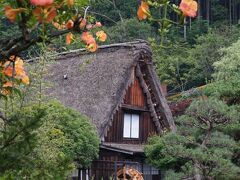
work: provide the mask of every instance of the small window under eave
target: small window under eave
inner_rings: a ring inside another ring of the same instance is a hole
[[[136,114],[124,113],[124,120],[123,137],[126,138],[139,138],[139,114]]]

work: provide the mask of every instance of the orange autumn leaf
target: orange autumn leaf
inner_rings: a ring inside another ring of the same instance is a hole
[[[94,28],[97,28],[102,26],[101,22],[96,22],[94,26]]]
[[[66,43],[67,45],[71,44],[71,43],[73,39],[73,35],[70,31],[66,36]]]
[[[182,11],[184,16],[195,17],[196,17],[197,13],[197,11],[198,5],[196,1],[192,0],[182,0],[180,4],[180,7],[179,7],[181,11]]]
[[[67,4],[69,8],[70,7],[74,5],[74,0],[67,0]]]
[[[46,17],[46,22],[50,23],[50,21],[51,23],[56,16],[57,16],[57,12],[56,8],[52,7]]]
[[[72,20],[68,20],[68,22],[66,24],[66,28],[68,29],[72,29],[74,25],[74,22]]]
[[[41,8],[37,8],[33,10],[33,14],[37,19],[39,22],[42,22],[43,17],[42,16],[42,9]]]
[[[15,61],[15,73],[17,77],[21,77],[19,78],[20,80],[22,76],[25,76],[26,74],[24,70],[23,64],[23,60],[18,57],[17,57]]]
[[[107,37],[106,33],[102,30],[100,32],[99,30],[96,34],[96,35],[99,40],[99,41],[103,42],[106,41]]]
[[[81,40],[85,43],[87,44],[91,44],[95,42],[95,40],[93,36],[88,32],[83,32],[81,36]]]
[[[60,24],[57,22],[52,22],[53,26],[59,30],[65,29],[66,27],[66,25],[64,24]]]
[[[93,25],[91,24],[87,24],[86,27],[87,30],[91,30],[93,27]]]
[[[8,81],[4,83],[3,86],[4,87],[13,87],[13,82],[12,81]]]
[[[81,40],[85,43],[86,43],[86,48],[91,52],[95,52],[97,50],[98,46],[93,36],[93,35],[88,32],[83,32],[81,36]]]
[[[52,22],[52,25],[56,28],[60,30],[61,29],[61,25],[57,22]]]
[[[24,84],[29,84],[29,77],[27,76],[23,66],[24,64],[22,59],[18,57],[16,57],[14,62],[9,61],[8,61],[3,65],[4,69],[3,70],[3,74],[9,77],[21,80]],[[9,83],[5,85],[6,88],[8,84],[9,86]],[[14,63],[14,66],[13,64]]]
[[[91,52],[95,52],[97,50],[98,46],[96,42],[92,42],[94,43],[89,44],[86,46],[89,51]]]
[[[31,4],[37,6],[46,6],[50,5],[55,1],[53,0],[30,0]]]
[[[45,22],[49,23],[53,21],[53,19],[57,16],[57,12],[56,8],[52,7],[48,8],[50,7],[46,8],[48,7],[44,8],[38,7],[37,8],[33,10],[33,14],[37,19],[40,22]]]
[[[147,2],[143,1],[141,1],[141,4],[138,9],[137,14],[139,20],[143,20],[146,19],[149,13],[148,14],[149,8],[149,6]]]
[[[1,90],[1,94],[6,96],[7,95],[11,94],[11,91],[8,89],[4,88]]]
[[[21,78],[23,79],[21,79],[24,84],[28,85],[29,83],[29,77],[26,75]]]
[[[25,76],[26,73],[25,72],[23,67],[15,67],[15,70],[16,76],[23,77],[21,76]]]
[[[83,19],[82,19],[79,25],[80,30],[81,29],[84,29],[86,25],[87,21],[85,18]]]
[[[3,71],[3,74],[9,77],[12,77],[14,75],[13,72],[13,67],[11,66],[6,66]]]
[[[24,8],[13,9],[11,6],[6,6],[4,7],[5,15],[11,22],[14,22],[16,19],[17,15],[25,10]]]
[[[23,67],[24,64],[22,59],[20,57],[16,57],[15,60],[15,67]]]

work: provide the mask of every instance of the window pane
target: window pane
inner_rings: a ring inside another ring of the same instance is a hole
[[[129,139],[130,135],[131,123],[131,115],[129,114],[124,114],[124,128],[123,137],[128,137]]]
[[[132,119],[131,134],[131,138],[139,138],[139,115],[137,114],[132,114]]]

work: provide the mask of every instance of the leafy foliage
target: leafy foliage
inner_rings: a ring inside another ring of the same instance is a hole
[[[171,46],[172,47],[165,48],[161,48],[155,43],[157,42],[153,40],[151,44],[153,49],[154,59],[156,67],[157,72],[162,82],[168,85],[172,92],[173,91],[182,91],[188,88],[188,84],[191,79],[195,77],[193,75],[194,71],[194,64],[192,61],[188,61],[189,52],[187,47],[186,44],[180,43],[176,43]]]
[[[196,41],[198,37],[204,35],[208,33],[209,29],[208,23],[207,21],[200,18],[199,19],[187,24],[186,29],[187,36],[186,39],[186,44],[187,42],[190,46],[190,47],[197,43],[196,42]],[[175,26],[171,28],[168,35],[167,34],[167,39],[169,39],[169,41],[173,43],[177,42],[181,42],[185,41],[184,38],[184,28],[181,26]]]
[[[99,145],[98,137],[95,130],[90,123],[87,118],[75,111],[65,107],[58,102],[49,101],[49,97],[45,96],[43,91],[50,85],[44,78],[47,72],[46,70],[50,60],[53,59],[52,52],[48,51],[41,54],[39,60],[27,68],[32,82],[27,86],[20,86],[21,95],[12,94],[1,100],[1,111],[4,112],[4,116],[1,116],[0,135],[0,142],[2,146],[11,140],[11,144],[0,153],[1,162],[0,169],[0,177],[8,179],[14,179],[17,177],[21,179],[27,177],[30,179],[64,179],[70,173],[73,168],[80,167],[88,167],[92,160],[98,155]]]
[[[135,39],[143,39],[147,40],[150,37],[155,35],[154,31],[152,31],[152,27],[148,23],[144,22],[140,22],[135,18],[131,18],[133,19],[125,19],[122,23],[121,21],[119,22],[115,25],[105,29],[109,37],[107,42],[109,43],[113,43],[126,42],[131,41]],[[137,28],[137,32],[136,30]]]
[[[25,166],[30,160],[28,154],[32,152],[32,149],[36,147],[37,141],[37,135],[35,130],[39,128],[42,124],[41,118],[45,117],[45,111],[41,108],[36,109],[36,107],[29,107],[21,111],[17,111],[9,117],[9,120],[1,119],[0,128],[0,166],[0,170],[1,176],[5,172],[11,170],[19,169],[21,166]]]
[[[104,25],[108,26],[112,26],[116,24],[116,22],[122,21],[122,23],[126,20],[124,19],[129,19],[134,17],[137,15],[136,14],[138,3],[137,1],[131,0],[125,1],[127,0],[95,0],[90,2],[90,6],[92,7],[92,11],[96,13],[95,15]]]
[[[93,159],[98,156],[99,145],[98,147],[99,141],[96,133],[92,126],[86,117],[82,116],[77,112],[68,108],[66,108],[58,102],[50,102],[41,106],[36,105],[22,109],[21,111],[17,111],[12,115],[10,119],[13,123],[6,126],[6,129],[1,137],[3,137],[0,157],[2,158],[0,168],[1,175],[5,173],[5,176],[20,177],[27,177],[30,179],[60,179],[65,178],[75,166],[75,161],[78,167],[88,167]],[[18,137],[14,139],[14,142],[9,141],[16,133]],[[16,125],[22,133],[12,132],[11,131],[16,131]],[[24,149],[21,143],[25,144]],[[9,137],[6,135],[12,135]],[[8,143],[8,146],[4,145]]]
[[[197,43],[192,46],[190,43],[181,41],[181,38],[180,38],[173,33],[173,36],[178,38],[175,43],[172,38],[168,41],[173,42],[171,46],[165,48],[161,48],[155,40],[151,41],[155,63],[160,80],[167,84],[168,84],[170,91],[181,91],[205,84],[205,83],[213,78],[212,75],[215,71],[219,71],[214,67],[214,63],[220,60],[224,53],[221,49],[226,48],[236,41],[240,36],[238,27],[232,27],[231,29],[227,27],[223,27],[219,29],[210,29],[207,34],[203,34],[199,36],[194,40]]]
[[[160,137],[156,136],[151,138],[148,145],[146,146],[145,151],[147,156],[148,162],[157,167],[170,170],[166,174],[166,179],[173,179],[192,178],[198,176],[203,178],[226,179],[233,179],[237,178],[240,172],[240,168],[234,164],[233,165],[232,159],[234,152],[237,148],[237,144],[236,141],[223,131],[221,129],[227,124],[232,124],[239,121],[239,114],[234,109],[229,107],[221,101],[214,99],[208,99],[206,100],[199,100],[192,103],[188,109],[185,115],[179,117],[176,122],[178,125],[178,129],[177,133],[168,133]]]
[[[195,59],[196,67],[199,71],[206,78],[211,80],[211,76],[214,71],[213,63],[219,60],[220,60],[221,54],[223,53],[219,50],[224,47],[228,47],[230,45],[240,37],[239,30],[236,26],[236,28],[233,27],[232,29],[223,26],[223,27],[209,31],[209,33],[204,36],[200,36],[196,41],[196,44],[193,49],[190,56],[194,61]]]
[[[206,93],[209,95],[214,95],[218,97],[223,98],[229,101],[229,103],[235,103],[240,102],[240,82],[239,78],[240,74],[239,67],[240,69],[240,54],[238,50],[239,50],[240,46],[240,40],[236,41],[238,42],[232,44],[231,46],[227,48],[223,48],[221,51],[222,55],[222,58],[218,61],[217,61],[213,64],[215,68],[215,73],[213,74],[214,80],[212,83],[207,86]]]

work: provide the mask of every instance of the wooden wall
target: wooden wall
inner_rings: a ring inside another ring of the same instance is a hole
[[[136,77],[134,81],[134,82],[129,88],[126,93],[124,100],[124,104],[122,104],[122,107],[116,112],[114,116],[112,125],[105,138],[105,142],[110,142],[127,143],[140,144],[145,143],[150,135],[156,134],[156,129],[155,125],[151,119],[150,112],[148,111],[145,94],[144,94],[139,82],[139,81]],[[123,138],[123,117],[125,112],[130,113],[136,113],[140,115],[139,134],[139,138],[135,139],[125,138]]]
[[[128,89],[124,98],[124,102],[114,115],[112,123],[106,137],[105,138],[105,142],[123,143],[132,144],[141,144],[146,143],[148,137],[152,135],[157,133],[157,131],[154,122],[152,121],[150,113],[147,107],[146,97],[143,91],[139,81],[136,77],[134,82]],[[144,162],[144,153],[139,153],[132,155],[111,151],[112,150],[100,149],[99,159],[93,162],[92,167],[92,175],[96,178],[93,180],[97,180],[103,178],[103,180],[108,180],[110,176],[114,174],[116,168],[118,170],[122,168],[123,164],[120,163],[125,163],[132,167],[138,167],[143,168]],[[139,138],[124,138],[123,135],[124,117],[124,113],[133,113],[139,114]],[[150,175],[149,178],[153,180],[160,180],[161,178],[160,174],[155,175]]]
[[[134,81],[134,82],[129,88],[126,93],[124,100],[124,104],[126,104],[139,107],[145,107],[146,105],[145,95],[144,94],[141,87],[138,79],[136,77]]]

